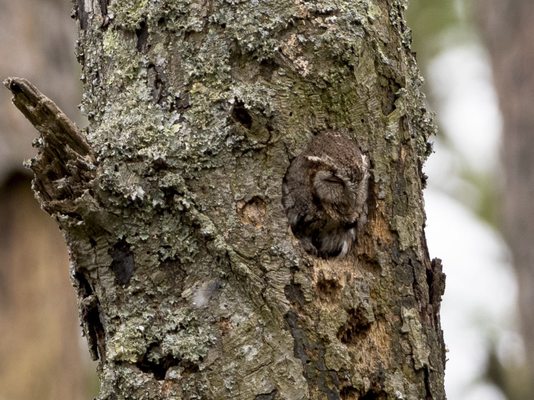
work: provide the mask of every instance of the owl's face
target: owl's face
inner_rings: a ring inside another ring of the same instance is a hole
[[[320,203],[330,216],[337,219],[350,212],[349,208],[353,197],[352,193],[349,189],[349,184],[350,184],[346,178],[340,176],[334,171],[326,169],[327,170],[317,170],[313,178],[312,191],[314,196]]]
[[[341,223],[352,223],[358,216],[358,211],[355,204],[356,200],[355,182],[350,179],[353,175],[352,171],[346,171],[335,167],[327,160],[323,160],[316,158],[312,170],[312,180],[311,184],[313,197],[316,202],[330,218]]]

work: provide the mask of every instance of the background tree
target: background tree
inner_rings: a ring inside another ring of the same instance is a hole
[[[81,35],[78,54],[83,70],[84,92],[83,109],[91,124],[83,135],[55,106],[24,79],[7,80],[16,104],[42,133],[39,156],[31,163],[36,175],[34,185],[45,210],[55,217],[64,231],[70,248],[83,325],[93,355],[98,358],[102,385],[100,399],[149,398],[346,398],[443,398],[444,348],[439,321],[439,304],[444,284],[439,261],[430,262],[424,240],[421,166],[429,151],[427,140],[434,129],[420,93],[420,81],[404,19],[405,1],[238,3],[223,2],[95,3],[76,2]],[[372,163],[367,222],[358,231],[357,243],[344,259],[322,259],[306,253],[290,232],[281,200],[283,178],[291,160],[305,149],[313,136],[331,131],[342,135],[362,149]]]
[[[503,151],[505,191],[503,206],[504,228],[513,257],[513,263],[517,275],[519,294],[518,300],[521,323],[530,377],[519,384],[517,380],[517,374],[507,376],[512,380],[506,384],[511,398],[526,398],[522,390],[534,392],[532,384],[534,380],[534,316],[532,312],[534,301],[534,249],[531,242],[534,235],[534,213],[531,206],[534,193],[534,159],[532,151],[534,147],[534,118],[531,111],[534,100],[534,75],[531,70],[534,60],[534,46],[531,39],[534,31],[531,23],[534,17],[534,5],[527,1],[505,0],[507,1],[493,1],[483,5],[479,4],[480,16],[479,20],[492,63],[496,88],[499,95],[499,102],[503,117]]]
[[[477,25],[477,18],[497,8],[488,7],[488,2],[423,0],[411,0],[408,21],[414,32],[414,48],[417,53],[418,64],[427,80],[427,92],[433,108],[438,111],[438,120],[442,128],[434,144],[436,153],[425,167],[429,177],[429,186],[425,193],[425,202],[428,219],[427,237],[431,254],[440,254],[447,268],[447,290],[442,309],[442,319],[448,351],[446,388],[449,398],[468,400],[487,399],[522,399],[534,397],[528,391],[529,381],[524,372],[525,352],[518,331],[519,318],[516,312],[516,279],[509,250],[502,233],[501,203],[504,196],[501,154],[503,140],[500,136],[502,119],[493,82],[490,61]],[[516,29],[516,24],[503,24],[499,29]],[[504,15],[497,12],[495,18]],[[499,34],[499,38],[508,36]]]

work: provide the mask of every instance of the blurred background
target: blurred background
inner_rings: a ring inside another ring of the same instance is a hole
[[[70,282],[67,251],[63,238],[54,221],[41,210],[30,189],[31,175],[22,166],[22,161],[31,157],[36,151],[30,146],[37,133],[12,104],[9,91],[2,86],[0,90],[0,400],[61,399],[86,400],[97,391],[98,386],[85,341],[80,335],[75,294]],[[79,71],[74,54],[76,35],[75,21],[70,18],[71,0],[0,0],[0,81],[9,76],[21,76],[29,79],[58,104],[73,120],[79,120],[78,104],[81,98]]]
[[[425,196],[427,215],[427,237],[431,257],[443,258],[447,284],[442,309],[442,322],[447,348],[446,389],[450,400],[522,400],[534,398],[534,375],[528,365],[534,365],[534,278],[534,213],[531,206],[534,201],[534,109],[534,71],[534,1],[524,0],[410,0],[409,24],[413,31],[413,45],[424,77],[429,105],[436,113],[441,132],[434,139],[434,152],[424,168],[429,178]],[[30,190],[30,175],[21,162],[35,154],[30,145],[37,133],[11,104],[8,90],[0,90],[0,258],[0,400],[67,399],[87,399],[96,393],[98,386],[84,339],[80,335],[74,292],[70,284],[67,251],[55,223],[40,210]],[[0,79],[14,75],[28,78],[50,97],[75,121],[81,118],[77,109],[81,96],[78,67],[74,55],[76,25],[70,18],[71,2],[66,0],[0,0]]]
[[[454,400],[517,400],[534,399],[534,375],[528,365],[534,365],[534,211],[534,114],[531,109],[534,105],[534,2],[526,0],[410,0],[408,23],[413,32],[413,47],[426,82],[425,92],[431,107],[436,113],[440,133],[434,140],[434,153],[428,160],[425,170],[429,177],[425,198],[427,217],[426,234],[431,257],[443,258],[447,282],[442,308],[442,326],[448,351],[445,380],[448,398]]]

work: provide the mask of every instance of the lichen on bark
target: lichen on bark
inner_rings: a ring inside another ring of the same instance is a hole
[[[86,133],[94,159],[95,172],[74,200],[79,206],[65,214],[64,209],[51,210],[65,232],[70,248],[84,331],[99,365],[102,387],[99,399],[324,399],[443,399],[444,346],[438,319],[443,280],[439,262],[430,263],[424,239],[423,183],[422,165],[429,152],[428,140],[435,127],[424,105],[420,79],[409,45],[409,32],[404,21],[405,1],[192,1],[129,1],[117,2],[78,0],[75,7],[80,26],[78,57],[83,69],[84,95],[82,109],[90,121]],[[341,260],[322,260],[307,254],[291,234],[281,202],[281,182],[291,160],[305,147],[313,135],[327,130],[339,131],[359,144],[372,162],[368,221],[349,255]]]

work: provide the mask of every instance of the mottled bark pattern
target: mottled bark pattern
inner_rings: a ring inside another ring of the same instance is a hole
[[[429,151],[427,141],[434,128],[420,94],[420,82],[404,20],[405,2],[399,0],[238,2],[209,0],[139,1],[127,0],[119,2],[76,0],[75,7],[80,29],[79,55],[85,91],[82,108],[89,119],[88,140],[95,158],[96,173],[76,200],[76,209],[54,212],[69,241],[85,330],[95,357],[100,358],[101,399],[443,399],[444,348],[439,321],[439,304],[444,282],[439,262],[430,263],[424,239],[421,166]],[[341,260],[323,260],[307,254],[291,234],[281,200],[282,180],[291,160],[305,148],[314,134],[336,130],[355,140],[369,157],[372,171],[368,220],[351,252]]]

